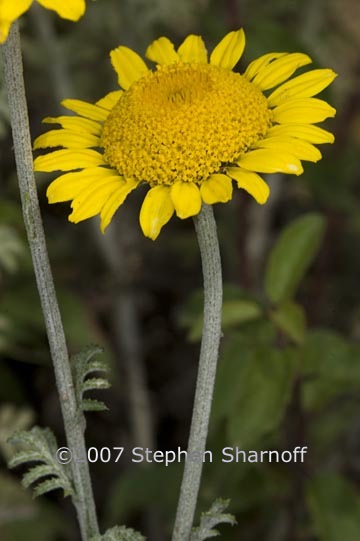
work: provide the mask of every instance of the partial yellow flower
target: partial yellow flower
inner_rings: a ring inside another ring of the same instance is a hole
[[[4,43],[7,39],[11,24],[30,8],[34,0],[0,0],[0,43]],[[44,7],[56,11],[60,17],[73,21],[77,21],[85,12],[85,0],[35,0]]]
[[[36,139],[34,148],[64,147],[35,159],[35,171],[62,171],[67,172],[50,184],[47,194],[50,203],[72,201],[69,221],[76,223],[99,214],[103,233],[128,194],[143,183],[149,186],[140,211],[140,224],[144,234],[154,240],[174,213],[182,219],[197,215],[203,203],[212,205],[232,199],[233,182],[253,196],[259,204],[264,204],[269,196],[269,189],[261,174],[278,172],[299,175],[303,172],[301,161],[318,161],[322,155],[315,145],[334,142],[334,135],[315,125],[335,115],[335,109],[324,101],[314,97],[331,83],[337,75],[330,69],[314,69],[290,79],[296,70],[312,62],[307,55],[299,53],[269,53],[252,62],[243,74],[233,71],[243,52],[245,45],[245,33],[242,29],[228,33],[214,49],[209,58],[202,37],[189,35],[177,50],[168,38],[162,37],[151,43],[146,52],[146,57],[157,64],[151,71],[140,56],[129,48],[121,46],[109,53],[122,90],[113,91],[95,104],[67,99],[61,104],[78,115],[44,119],[45,123],[58,124],[63,128],[49,131]]]

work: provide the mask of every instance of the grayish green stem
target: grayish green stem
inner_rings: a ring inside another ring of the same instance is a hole
[[[202,469],[202,460],[189,460],[190,455],[195,452],[202,456],[205,450],[216,372],[221,331],[222,295],[222,280],[221,263],[216,224],[211,206],[203,205],[201,212],[194,220],[201,254],[204,280],[204,320],[198,374],[191,427],[188,445],[188,460],[185,464],[172,541],[189,541],[199,491]]]
[[[53,363],[68,447],[73,450],[85,450],[84,432],[85,428],[85,420],[83,414],[78,410],[64,332],[54,286],[46,245],[33,170],[32,151],[24,83],[19,30],[15,21],[3,49],[5,75],[13,137],[16,162],[24,219],[34,267]],[[71,461],[71,467],[75,491],[74,503],[76,508],[83,541],[87,541],[92,536],[98,534],[98,525],[88,465],[87,461],[81,462]]]

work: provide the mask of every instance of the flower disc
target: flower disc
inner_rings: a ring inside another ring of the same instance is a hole
[[[200,183],[212,174],[219,171],[222,165],[236,161],[254,142],[263,137],[270,127],[271,112],[267,105],[267,100],[258,88],[239,74],[219,67],[206,64],[189,64],[179,63],[168,66],[159,66],[157,70],[149,73],[134,84],[120,99],[105,122],[101,140],[106,161],[124,177],[148,182],[153,186],[160,184],[170,185],[179,180]]]

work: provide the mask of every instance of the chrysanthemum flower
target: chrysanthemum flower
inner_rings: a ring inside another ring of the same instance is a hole
[[[289,80],[296,70],[310,63],[311,59],[304,53],[269,53],[252,62],[243,74],[232,71],[244,51],[245,39],[243,29],[228,33],[213,50],[208,61],[207,51],[200,36],[189,35],[176,51],[172,43],[165,37],[159,38],[147,48],[146,57],[156,63],[156,70],[150,70],[138,54],[123,45],[111,52],[110,56],[122,89],[109,94],[93,105],[79,100],[63,100],[63,106],[79,115],[47,118],[43,122],[60,124],[63,129],[51,130],[36,139],[34,148],[65,147],[35,159],[35,171],[69,171],[50,184],[47,194],[50,203],[71,201],[72,212],[68,219],[75,223],[100,214],[102,232],[107,227],[116,211],[130,192],[143,183],[149,186],[140,211],[140,224],[145,235],[154,240],[174,213],[182,219],[197,215],[202,205],[228,201],[232,198],[233,180],[263,205],[269,196],[269,187],[259,174],[279,172],[300,175],[303,171],[301,160],[318,161],[322,154],[313,144],[333,143],[333,134],[313,125],[335,115],[335,109],[322,100],[313,97],[331,83],[336,75],[331,69],[314,69]]]
[[[32,4],[34,0],[4,0],[0,0],[0,43],[4,43],[6,40],[12,23],[28,10]],[[60,17],[74,21],[76,21],[85,13],[85,0],[35,0],[45,8],[56,11]]]

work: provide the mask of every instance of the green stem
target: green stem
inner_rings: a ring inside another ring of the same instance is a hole
[[[211,206],[203,205],[201,212],[194,220],[201,254],[204,280],[204,318],[198,375],[195,395],[193,413],[188,446],[188,459],[185,464],[172,541],[188,541],[190,537],[196,506],[200,484],[203,460],[191,460],[192,453],[196,453],[202,457],[205,450],[215,380],[219,346],[221,335],[222,293],[222,277],[220,253],[215,220]]]
[[[48,257],[45,238],[40,211],[33,169],[32,150],[22,64],[20,36],[17,21],[12,26],[9,36],[3,47],[5,78],[7,90],[14,145],[16,163],[24,220],[31,252],[36,279],[40,297],[55,374],[68,447],[73,450],[85,450],[84,432],[85,428],[85,418],[78,409],[65,337]],[[72,476],[75,489],[74,504],[76,508],[83,541],[86,541],[99,532],[89,470],[87,461],[81,462],[71,461]]]

